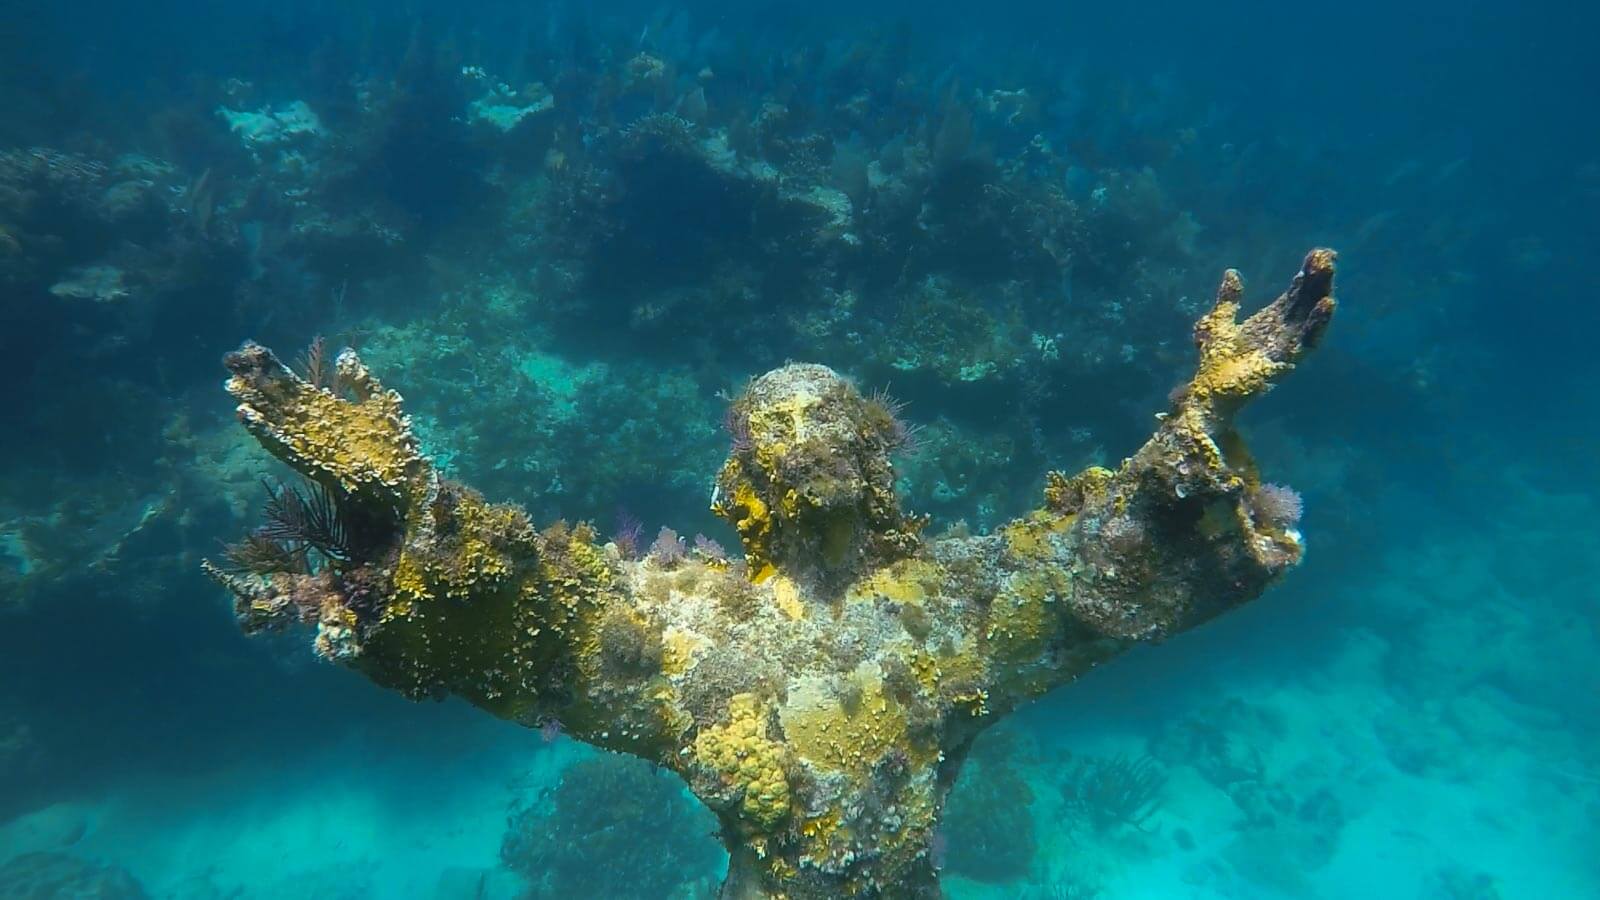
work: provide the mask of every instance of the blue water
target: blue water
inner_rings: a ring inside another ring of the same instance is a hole
[[[1600,896],[1600,528],[1600,353],[1600,121],[1594,9],[1556,4],[997,3],[231,3],[9,5],[0,21],[0,697],[0,897],[551,897],[604,890],[605,846],[661,844],[628,878],[647,896],[709,896],[724,863],[711,819],[671,781],[654,786],[680,837],[665,842],[649,822],[576,818],[557,786],[593,750],[494,720],[458,703],[413,704],[313,657],[305,633],[245,637],[198,561],[247,528],[274,466],[234,422],[217,359],[247,337],[292,353],[318,334],[352,346],[406,400],[426,449],[453,475],[545,519],[629,517],[737,543],[705,510],[711,478],[725,451],[720,398],[785,359],[820,361],[906,399],[923,448],[900,467],[909,507],[981,532],[1031,508],[1046,469],[1116,462],[1135,448],[1192,362],[1189,328],[1226,266],[1242,270],[1256,302],[1271,299],[1312,245],[1338,248],[1340,312],[1321,349],[1241,423],[1267,475],[1304,495],[1307,561],[1258,602],[1162,645],[1140,649],[1019,712],[985,738],[951,803],[995,814],[964,816],[944,872],[950,897],[1539,898]],[[838,223],[791,219],[751,182],[618,149],[640,119],[674,114],[699,142],[848,210]],[[1166,779],[1142,828],[1095,828],[1062,799],[1067,758],[1149,757]],[[520,827],[559,861],[542,882],[501,852]],[[974,860],[978,838],[1032,851]],[[898,201],[884,185],[924,178]]]

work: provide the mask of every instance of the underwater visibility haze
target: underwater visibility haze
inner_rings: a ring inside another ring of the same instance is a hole
[[[1600,67],[1590,47],[1600,12],[1553,3],[1042,3],[242,2],[156,3],[5,4],[0,20],[0,592],[0,898],[1054,898],[1582,898],[1600,896],[1600,474],[1600,315]]]

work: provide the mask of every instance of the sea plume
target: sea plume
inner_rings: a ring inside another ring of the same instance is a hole
[[[281,542],[290,547],[313,548],[326,557],[339,560],[350,559],[350,546],[348,529],[340,513],[338,500],[331,490],[317,482],[307,481],[303,489],[283,482],[275,486],[264,481],[269,497],[264,512],[265,523],[251,537]]]

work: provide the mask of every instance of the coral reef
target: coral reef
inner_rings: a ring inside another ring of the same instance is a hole
[[[970,757],[962,776],[949,796],[937,837],[946,845],[944,870],[981,882],[1013,882],[1027,875],[1039,846],[1032,811],[1034,795],[1018,766],[1011,740],[998,742],[987,736]]]
[[[512,811],[500,853],[507,867],[528,882],[527,898],[568,897],[644,898],[691,897],[698,883],[715,879],[718,862],[714,845],[701,837],[715,825],[708,814],[683,793],[681,782],[639,760],[612,754],[603,754],[578,761],[565,770],[557,787]]]
[[[140,471],[130,462],[166,451],[165,426],[210,440],[211,417],[187,415],[181,396],[208,388],[210,356],[244,332],[277,342],[308,328],[338,335],[378,371],[401,372],[418,438],[443,471],[549,518],[626,508],[655,524],[703,495],[705,474],[719,462],[713,397],[744,375],[789,359],[829,359],[862,384],[883,384],[945,414],[900,486],[917,511],[991,531],[1047,467],[1104,460],[1094,441],[1136,440],[1138,398],[1162,391],[1180,364],[1160,339],[1193,312],[1184,292],[1199,261],[1177,183],[1143,163],[1118,112],[1066,97],[1064,64],[981,74],[997,87],[958,84],[910,57],[898,34],[803,51],[800,38],[763,38],[777,67],[724,40],[688,41],[682,20],[645,36],[612,22],[554,22],[530,35],[517,65],[442,37],[391,59],[367,41],[331,81],[322,67],[197,79],[133,119],[83,112],[0,149],[0,282],[14,301],[0,311],[2,358],[18,378],[7,425],[39,439],[8,445],[17,508],[0,515],[0,585],[22,598],[97,549],[68,546],[161,496],[173,473]],[[69,411],[110,392],[164,408],[166,418],[87,419]],[[96,452],[110,431],[138,444],[111,455],[124,476],[86,485],[109,468]],[[91,98],[52,96],[49,79],[19,109],[74,109]],[[186,529],[187,503],[150,509],[152,527]],[[1146,126],[1167,130],[1182,103],[1167,108]],[[56,390],[73,393],[55,405],[24,400]],[[52,509],[68,493],[76,516]],[[183,552],[204,552],[204,533]]]
[[[145,900],[149,896],[137,880],[120,868],[95,864],[67,854],[47,852],[35,852],[16,856],[0,867],[0,895],[17,900],[55,900],[68,897],[80,900]]]
[[[1078,761],[1063,786],[1063,800],[1066,807],[1096,828],[1104,830],[1122,827],[1141,829],[1158,808],[1165,777],[1156,763],[1147,757],[1139,758],[1116,756],[1109,758],[1086,758]]]
[[[383,387],[353,350],[340,353],[331,376],[308,381],[259,345],[247,344],[225,359],[240,420],[263,447],[321,487],[290,503],[331,502],[342,540],[313,565],[284,566],[273,554],[233,554],[259,566],[206,567],[232,594],[247,629],[314,622],[318,651],[414,698],[456,695],[498,716],[535,727],[554,719],[577,739],[644,758],[679,773],[719,818],[730,857],[727,896],[937,895],[931,842],[949,789],[975,736],[1006,713],[1135,644],[1180,632],[1255,597],[1301,557],[1301,536],[1281,520],[1251,513],[1260,478],[1232,423],[1237,411],[1285,375],[1318,341],[1332,314],[1333,252],[1314,250],[1284,295],[1241,322],[1242,284],[1236,272],[1225,274],[1214,306],[1194,327],[1200,363],[1147,442],[1118,468],[1050,476],[1044,506],[987,536],[924,537],[921,519],[901,510],[891,456],[907,439],[892,406],[821,366],[792,364],[755,379],[731,405],[735,446],[717,479],[713,510],[736,528],[745,552],[741,563],[692,554],[674,533],[662,532],[663,550],[633,560],[585,524],[536,527],[520,507],[496,504],[442,474],[422,449],[398,393]]]

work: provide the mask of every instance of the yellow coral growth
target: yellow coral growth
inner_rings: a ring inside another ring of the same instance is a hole
[[[439,597],[465,598],[482,589],[493,589],[515,572],[517,561],[532,558],[536,553],[531,526],[522,510],[516,506],[489,504],[475,492],[463,490],[449,513],[451,539],[404,547],[396,565],[393,581],[399,603],[389,609],[392,616],[409,613],[412,603]]]
[[[1054,604],[1067,587],[1066,575],[1055,566],[1042,566],[1036,571],[1017,574],[990,604],[987,634],[995,659],[1015,663],[1031,662],[1039,658],[1046,643],[1058,626],[1058,616]]]
[[[740,537],[751,571],[756,574],[753,580],[758,582],[771,575],[769,543],[772,526],[771,512],[766,503],[744,475],[737,459],[730,459],[726,464],[723,479],[733,481],[736,486],[731,496],[718,498],[711,508],[713,512],[733,523]]]
[[[833,690],[829,679],[806,675],[790,685],[788,701],[779,713],[789,744],[798,756],[814,764],[841,771],[865,773],[891,750],[906,750],[913,760],[928,758],[927,748],[912,747],[907,740],[907,718],[904,708],[883,690],[881,677],[865,667],[847,677],[847,687],[855,696],[842,698]]]
[[[809,412],[821,402],[821,398],[808,392],[801,392],[767,405],[756,406],[749,410],[749,423],[752,436],[756,438],[758,446],[769,448],[774,457],[770,462],[764,458],[765,467],[771,471],[777,458],[781,458],[786,443],[804,439],[807,435],[807,420]]]
[[[594,599],[600,592],[613,586],[615,577],[602,547],[573,537],[563,545],[561,553],[548,555],[542,562],[540,570],[546,595],[557,604],[570,610],[578,607],[581,601]]]
[[[1071,522],[1070,518],[1037,513],[1032,517],[1016,520],[1003,527],[1000,533],[1005,540],[1009,553],[1019,560],[1026,562],[1036,562],[1049,559],[1055,551],[1049,540],[1050,533],[1064,530]]]
[[[945,685],[973,685],[985,683],[988,678],[988,669],[984,654],[976,645],[975,641],[963,640],[961,644],[949,647],[936,655],[920,650],[905,655],[906,661],[923,692],[929,696],[938,696]],[[953,700],[961,691],[957,690],[950,695]]]
[[[922,604],[929,596],[937,594],[944,579],[944,573],[936,564],[923,560],[913,559],[899,561],[874,572],[851,587],[847,596],[850,601],[871,601],[881,597],[903,604]]]
[[[410,473],[416,455],[403,440],[396,396],[388,392],[379,393],[358,404],[344,402],[323,391],[306,390],[293,418],[276,434],[295,458],[315,465],[336,478],[345,490],[355,492],[373,483],[393,487],[402,484]]]
[[[1259,350],[1206,353],[1190,387],[1190,394],[1198,400],[1217,398],[1244,399],[1261,392],[1283,370],[1283,364],[1273,362]]]
[[[1292,367],[1290,363],[1270,358],[1264,346],[1253,345],[1236,319],[1243,299],[1243,284],[1238,272],[1230,269],[1225,272],[1215,305],[1195,325],[1194,332],[1200,355],[1198,370],[1187,389],[1188,396],[1204,404],[1234,406],[1268,389],[1277,378]],[[1331,266],[1331,258],[1325,263]]]
[[[662,673],[671,676],[682,675],[690,670],[698,661],[698,657],[713,645],[711,641],[702,635],[680,629],[675,626],[670,626],[664,631],[663,638]]]
[[[805,607],[797,585],[790,579],[781,575],[771,578],[774,601],[776,605],[790,620],[797,621],[805,617]]]
[[[741,693],[730,698],[729,723],[704,730],[695,738],[694,751],[697,761],[715,771],[725,784],[742,792],[740,811],[743,817],[764,830],[771,830],[789,814],[790,793],[783,765],[784,746],[768,738],[766,706],[754,693]]]
[[[988,700],[990,695],[986,689],[975,688],[958,693],[953,696],[953,701],[966,706],[972,716],[977,717],[989,714]]]
[[[344,397],[294,377],[265,349],[250,343],[228,358],[234,373],[226,387],[237,400],[240,420],[273,453],[310,476],[337,482],[345,491],[357,495],[380,489],[397,505],[402,505],[432,471],[421,455],[396,392],[384,389],[352,353],[343,354],[338,361],[339,378],[355,397]]]
[[[1049,471],[1046,476],[1045,499],[1047,508],[1059,514],[1073,515],[1089,504],[1103,499],[1109,492],[1114,476],[1113,472],[1102,467],[1092,466],[1071,477],[1060,471]]]

